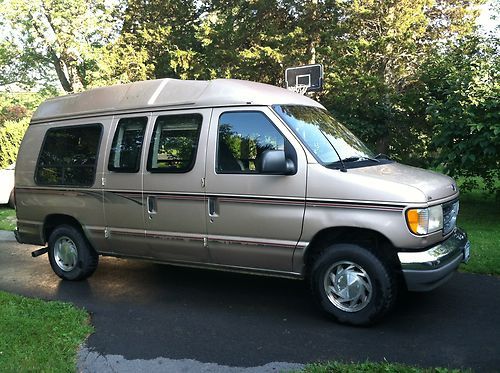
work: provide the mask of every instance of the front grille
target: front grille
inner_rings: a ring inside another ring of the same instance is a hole
[[[459,210],[459,200],[448,202],[443,204],[443,235],[446,235],[452,231],[455,227],[458,214]]]

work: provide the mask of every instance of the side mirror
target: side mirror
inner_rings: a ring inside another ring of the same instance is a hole
[[[284,150],[267,150],[262,153],[260,160],[260,169],[261,173],[265,174],[286,175],[292,175],[296,173],[296,166],[292,160],[286,158]]]

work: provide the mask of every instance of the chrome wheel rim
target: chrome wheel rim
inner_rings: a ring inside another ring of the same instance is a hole
[[[77,263],[78,255],[77,247],[73,240],[66,236],[62,236],[55,241],[54,248],[54,256],[55,262],[60,269],[66,272],[68,272],[74,269]]]
[[[369,304],[372,296],[372,286],[370,278],[364,269],[355,263],[348,261],[339,261],[332,265],[326,272],[324,280],[324,288],[327,296],[331,303],[341,310],[348,312],[356,312],[361,310]]]

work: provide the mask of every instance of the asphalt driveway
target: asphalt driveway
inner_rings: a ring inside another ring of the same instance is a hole
[[[96,331],[87,342],[88,348],[106,355],[121,355],[126,359],[152,359],[156,358],[185,359],[242,367],[261,366],[273,361],[304,363],[320,360],[363,361],[368,360],[406,363],[424,367],[437,366],[457,368],[471,368],[477,371],[498,371],[500,364],[500,278],[458,273],[449,283],[430,293],[409,294],[400,300],[394,312],[380,324],[370,328],[356,328],[339,325],[326,318],[313,305],[304,283],[300,281],[275,279],[173,267],[137,261],[102,258],[95,275],[86,281],[73,283],[61,281],[51,270],[46,256],[33,259],[30,254],[36,247],[18,244],[10,240],[10,235],[0,234],[0,290],[46,299],[69,301],[87,309],[91,314]]]

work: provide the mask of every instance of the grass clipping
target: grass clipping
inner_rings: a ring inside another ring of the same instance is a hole
[[[48,302],[36,299],[32,299],[6,293],[0,291],[0,372],[37,371],[69,371],[74,372],[76,368],[76,359],[78,347],[93,330],[89,322],[89,316],[85,311],[77,308],[71,304],[53,301]]]

